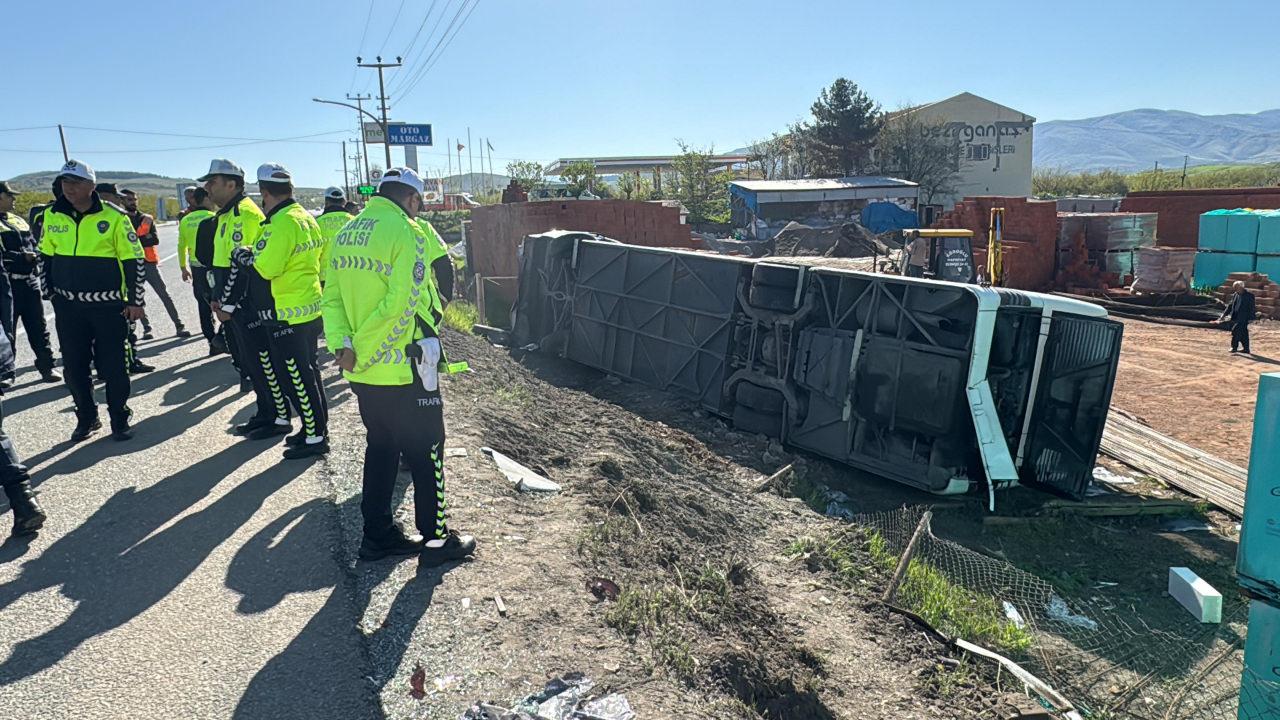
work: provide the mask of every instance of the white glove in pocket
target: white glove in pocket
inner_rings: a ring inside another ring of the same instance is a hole
[[[417,361],[417,372],[425,390],[430,392],[438,390],[438,368],[441,355],[441,345],[438,338],[430,337],[418,341],[417,343],[422,350],[422,357]]]

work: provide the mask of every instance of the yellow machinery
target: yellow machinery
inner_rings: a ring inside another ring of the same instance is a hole
[[[1004,208],[991,208],[990,215],[987,260],[987,276],[986,280],[989,285],[998,287],[1004,284],[1002,236],[1004,213]]]
[[[904,276],[923,277],[963,283],[975,283],[976,277],[972,245],[974,232],[963,229],[904,229],[904,244],[899,265]]]

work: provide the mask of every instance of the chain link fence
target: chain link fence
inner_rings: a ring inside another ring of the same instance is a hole
[[[890,591],[890,604],[911,612],[948,638],[958,638],[1003,655],[1051,686],[1085,718],[1136,718],[1147,720],[1274,720],[1280,717],[1280,683],[1250,676],[1243,698],[1241,692],[1248,605],[1232,592],[1224,595],[1223,621],[1219,624],[1192,624],[1183,611],[1155,612],[1156,603],[1119,605],[1107,599],[1067,597],[1047,582],[1012,565],[935,536],[926,522],[916,541],[911,560],[898,586]],[[853,517],[852,522],[875,562],[891,571],[915,534],[927,508],[918,507]]]

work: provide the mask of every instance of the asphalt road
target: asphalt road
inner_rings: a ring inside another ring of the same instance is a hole
[[[176,225],[161,227],[162,274],[193,337],[179,341],[161,305],[148,290],[148,307],[157,337],[140,345],[140,355],[158,370],[133,378],[134,439],[118,444],[102,433],[79,445],[68,442],[75,421],[65,386],[41,384],[24,334],[18,336],[19,377],[4,399],[5,427],[30,469],[50,521],[36,540],[0,545],[0,718],[138,718],[382,718],[350,599],[352,582],[342,559],[348,556],[321,461],[281,461],[279,443],[244,441],[228,433],[229,426],[251,415],[251,394],[239,394],[237,379],[226,356],[210,357],[199,331],[190,285],[182,282],[175,258]],[[1,500],[0,537],[8,535],[11,518]],[[350,395],[334,382],[329,389],[338,402]]]

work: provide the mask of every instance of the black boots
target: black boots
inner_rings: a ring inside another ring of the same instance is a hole
[[[14,523],[13,536],[18,537],[35,535],[44,524],[46,516],[38,504],[27,480],[23,479],[19,484],[5,486],[4,490],[14,514]]]
[[[71,442],[79,442],[85,440],[94,432],[101,429],[102,425],[100,420],[95,413],[93,416],[85,415],[81,415],[71,436]]]

